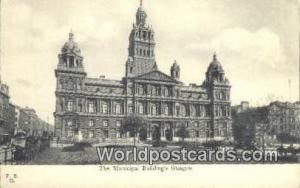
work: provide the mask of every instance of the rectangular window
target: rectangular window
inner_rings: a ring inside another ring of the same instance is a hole
[[[73,137],[73,131],[69,130],[67,132],[67,136],[69,137]]]
[[[180,106],[176,106],[176,115],[179,116],[180,114]]]
[[[104,130],[104,137],[107,138],[109,137],[109,133],[108,130]]]
[[[140,104],[138,110],[138,111],[139,114],[143,114],[144,112],[143,106],[144,105]]]
[[[106,127],[108,126],[108,121],[106,120],[103,121],[103,126]]]
[[[94,131],[89,131],[89,138],[94,138],[95,136],[95,135]]]
[[[95,121],[93,120],[89,120],[89,126],[91,127],[95,126]]]
[[[90,113],[94,113],[95,111],[94,107],[94,103],[93,102],[89,102],[88,105],[88,112]]]
[[[107,114],[108,112],[108,108],[107,104],[103,104],[102,107],[102,113]]]
[[[133,113],[133,107],[131,106],[128,107],[128,112],[129,114]]]
[[[143,93],[143,87],[139,87],[138,89],[138,93],[139,95],[143,95],[144,91]]]
[[[116,127],[120,127],[121,126],[121,122],[120,121],[116,121]]]
[[[67,126],[70,127],[74,124],[73,123],[71,120],[67,120]]]
[[[78,111],[81,112],[82,112],[82,104],[78,104]]]
[[[120,132],[116,130],[116,138],[121,138],[121,133]]]
[[[73,111],[73,101],[68,101],[67,106],[68,111]]]

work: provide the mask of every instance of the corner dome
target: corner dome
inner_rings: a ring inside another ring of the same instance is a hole
[[[214,53],[213,58],[213,60],[210,64],[208,69],[209,73],[211,71],[224,72],[223,69],[223,68],[220,62],[218,61],[216,53]]]
[[[61,51],[63,52],[61,53],[68,53],[72,52],[76,54],[77,55],[81,56],[81,51],[78,46],[78,44],[74,41],[73,37],[74,39],[74,35],[71,31],[69,34],[69,38],[67,42],[65,42],[65,44],[63,46]]]

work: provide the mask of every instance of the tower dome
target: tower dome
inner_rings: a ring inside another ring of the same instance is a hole
[[[208,72],[214,72],[223,73],[224,71],[222,66],[220,62],[218,61],[216,53],[214,53],[213,58],[213,60],[210,64],[208,70]]]
[[[62,53],[70,53],[72,52],[76,54],[77,55],[81,56],[81,51],[78,46],[78,45],[74,40],[74,35],[72,31],[69,34],[69,38],[67,42],[66,41],[62,48]]]

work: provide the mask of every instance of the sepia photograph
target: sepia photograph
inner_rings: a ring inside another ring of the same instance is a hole
[[[22,0],[0,0],[0,6],[0,168],[1,172],[0,187],[19,187],[34,177],[39,177],[43,171],[48,182],[54,171],[59,182],[64,173],[69,173],[74,179],[82,173],[93,174],[86,179],[97,179],[96,173],[104,174],[102,185],[121,187],[120,182],[107,182],[111,175],[138,177],[143,178],[127,184],[123,187],[138,186],[146,175],[167,186],[167,179],[159,178],[159,174],[177,179],[184,178],[191,182],[191,187],[250,187],[248,178],[242,183],[235,182],[233,176],[241,176],[238,172],[245,171],[245,178],[255,174],[253,187],[299,187],[300,167],[300,34],[299,20],[300,13],[298,0],[184,0]],[[83,184],[63,184],[68,187],[97,186],[96,182]],[[207,180],[222,176],[230,171],[235,174],[226,179],[222,177],[219,182]],[[199,174],[203,179],[204,184],[190,180]],[[280,171],[284,176],[280,181],[271,179]],[[59,185],[46,184],[51,188]],[[184,186],[180,183],[171,187]]]

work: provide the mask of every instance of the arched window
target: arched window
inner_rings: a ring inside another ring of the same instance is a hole
[[[181,105],[181,110],[180,108],[181,114],[182,116],[186,116],[186,109],[184,105]]]
[[[169,114],[169,109],[168,105],[165,105],[164,111],[164,115],[168,116]]]
[[[168,88],[165,88],[164,91],[164,96],[169,96],[169,92]]]
[[[70,127],[74,124],[73,123],[72,120],[67,120],[67,126]]]
[[[74,58],[75,57],[71,56],[69,58],[69,67],[72,68],[74,67]]]
[[[143,114],[144,112],[143,105],[141,104],[139,104],[138,108],[138,112],[139,114]]]
[[[194,127],[199,127],[199,123],[198,122],[194,122]]]
[[[64,89],[64,84],[63,79],[60,79],[59,82],[59,89]]]
[[[120,104],[116,104],[115,106],[115,110],[116,114],[120,114],[121,112],[121,108]]]
[[[95,105],[94,107],[94,102],[90,101],[88,103],[88,112],[90,113],[94,113],[95,111],[95,107],[94,109]]]
[[[156,105],[154,103],[151,107],[151,115],[156,115],[157,113],[156,109]]]
[[[155,95],[156,94],[156,90],[155,86],[151,86],[151,95]]]

